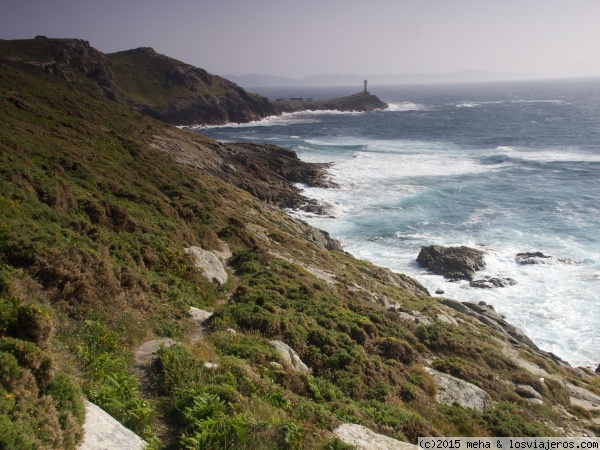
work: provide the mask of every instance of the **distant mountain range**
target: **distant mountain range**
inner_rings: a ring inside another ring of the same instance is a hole
[[[296,79],[265,74],[238,75],[224,74],[223,77],[243,87],[272,87],[295,86],[341,86],[352,85],[361,86],[365,78],[371,83],[382,85],[405,84],[444,83],[477,82],[501,81],[531,79],[540,77],[533,74],[525,73],[502,73],[479,70],[467,70],[451,73],[416,73],[400,75],[375,75],[361,76],[349,74],[327,74],[310,76]]]

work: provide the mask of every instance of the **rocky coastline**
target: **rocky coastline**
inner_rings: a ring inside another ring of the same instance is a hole
[[[420,436],[594,436],[600,433],[600,379],[591,369],[570,367],[540,349],[488,305],[434,297],[416,280],[351,256],[328,234],[287,214],[289,208],[318,209],[293,184],[336,187],[327,177],[327,166],[303,163],[292,150],[268,145],[223,143],[155,119],[139,105],[155,107],[200,95],[217,95],[216,78],[186,85],[186,74],[172,74],[172,61],[145,49],[124,53],[111,60],[93,52],[84,41],[40,39],[0,45],[1,161],[0,292],[1,420],[7,433],[0,432],[0,448],[95,448],[82,436],[112,439],[109,448],[125,448],[121,436],[138,449],[146,444],[129,433],[112,432],[116,423],[92,406],[92,402],[155,448],[346,448],[344,443],[362,448],[412,448]],[[451,276],[476,282],[482,254],[469,252],[472,267],[454,263]],[[562,262],[534,252],[516,257],[544,264]],[[195,69],[193,76],[203,80],[204,72]],[[215,110],[213,120],[226,120]]]
[[[279,111],[288,113],[292,112],[309,111],[323,111],[330,110],[348,112],[367,112],[387,108],[389,105],[367,91],[363,91],[349,96],[326,100],[314,101],[310,101],[302,99],[292,99],[288,100],[278,99],[273,102]]]

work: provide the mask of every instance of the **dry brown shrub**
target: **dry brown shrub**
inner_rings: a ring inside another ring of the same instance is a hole
[[[74,247],[66,251],[54,250],[37,256],[33,269],[35,274],[53,300],[65,300],[72,305],[85,305],[93,307],[109,304],[117,307],[123,304],[123,293],[116,277],[106,249],[102,250],[97,253],[88,252],[84,253]]]

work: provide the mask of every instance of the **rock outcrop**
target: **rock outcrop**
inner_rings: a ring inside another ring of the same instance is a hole
[[[484,252],[480,250],[471,248],[465,246],[455,247],[446,247],[434,245],[422,247],[416,261],[431,272],[445,277],[451,279],[461,279],[472,280],[476,271],[485,269]]]
[[[86,401],[86,420],[84,424],[84,437],[83,442],[79,445],[78,450],[111,450],[115,449],[124,450],[141,450],[145,448],[147,444],[144,440],[122,425],[115,419],[100,408],[92,403]]]
[[[431,368],[424,368],[433,378],[438,388],[436,399],[439,402],[450,406],[456,403],[465,408],[469,408],[481,413],[491,406],[491,399],[488,393],[473,384],[444,373],[435,370]]]
[[[266,203],[285,208],[298,209],[309,203],[309,199],[301,194],[301,190],[291,183],[299,183],[314,187],[337,187],[328,178],[326,171],[328,165],[308,163],[300,160],[294,151],[273,145],[247,143],[239,144],[225,144],[210,140],[194,133],[186,139],[180,134],[173,133],[172,137],[156,136],[152,144],[156,148],[172,155],[177,163],[201,169],[248,192]]]
[[[195,266],[202,271],[203,276],[208,280],[215,282],[222,286],[228,281],[228,275],[222,263],[216,255],[199,247],[190,247],[184,249],[185,254],[191,255],[193,257]]]
[[[338,426],[333,432],[339,439],[345,443],[353,446],[358,450],[416,450],[419,448],[416,445],[404,442],[376,433],[366,427],[356,424],[346,423]]]
[[[274,340],[269,342],[278,352],[282,358],[285,364],[292,369],[297,372],[308,374],[312,372],[311,371],[292,348],[288,345],[281,341]]]

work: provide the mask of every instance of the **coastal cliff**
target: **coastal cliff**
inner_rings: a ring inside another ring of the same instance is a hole
[[[35,42],[6,57],[6,42],[0,44],[0,332],[0,448],[38,448],[73,449],[81,442],[86,408],[83,395],[156,448],[269,448],[343,449],[350,442],[383,442],[391,448],[416,442],[419,436],[502,436],[591,435],[599,433],[600,377],[588,370],[560,364],[521,340],[491,308],[431,297],[424,287],[408,277],[352,257],[328,234],[288,215],[282,208],[300,205],[305,201],[289,182],[328,186],[325,167],[300,162],[292,151],[272,146],[221,143],[144,115],[125,100],[115,102],[78,59],[43,67],[46,47]],[[125,85],[106,83],[120,99],[135,98]]]

